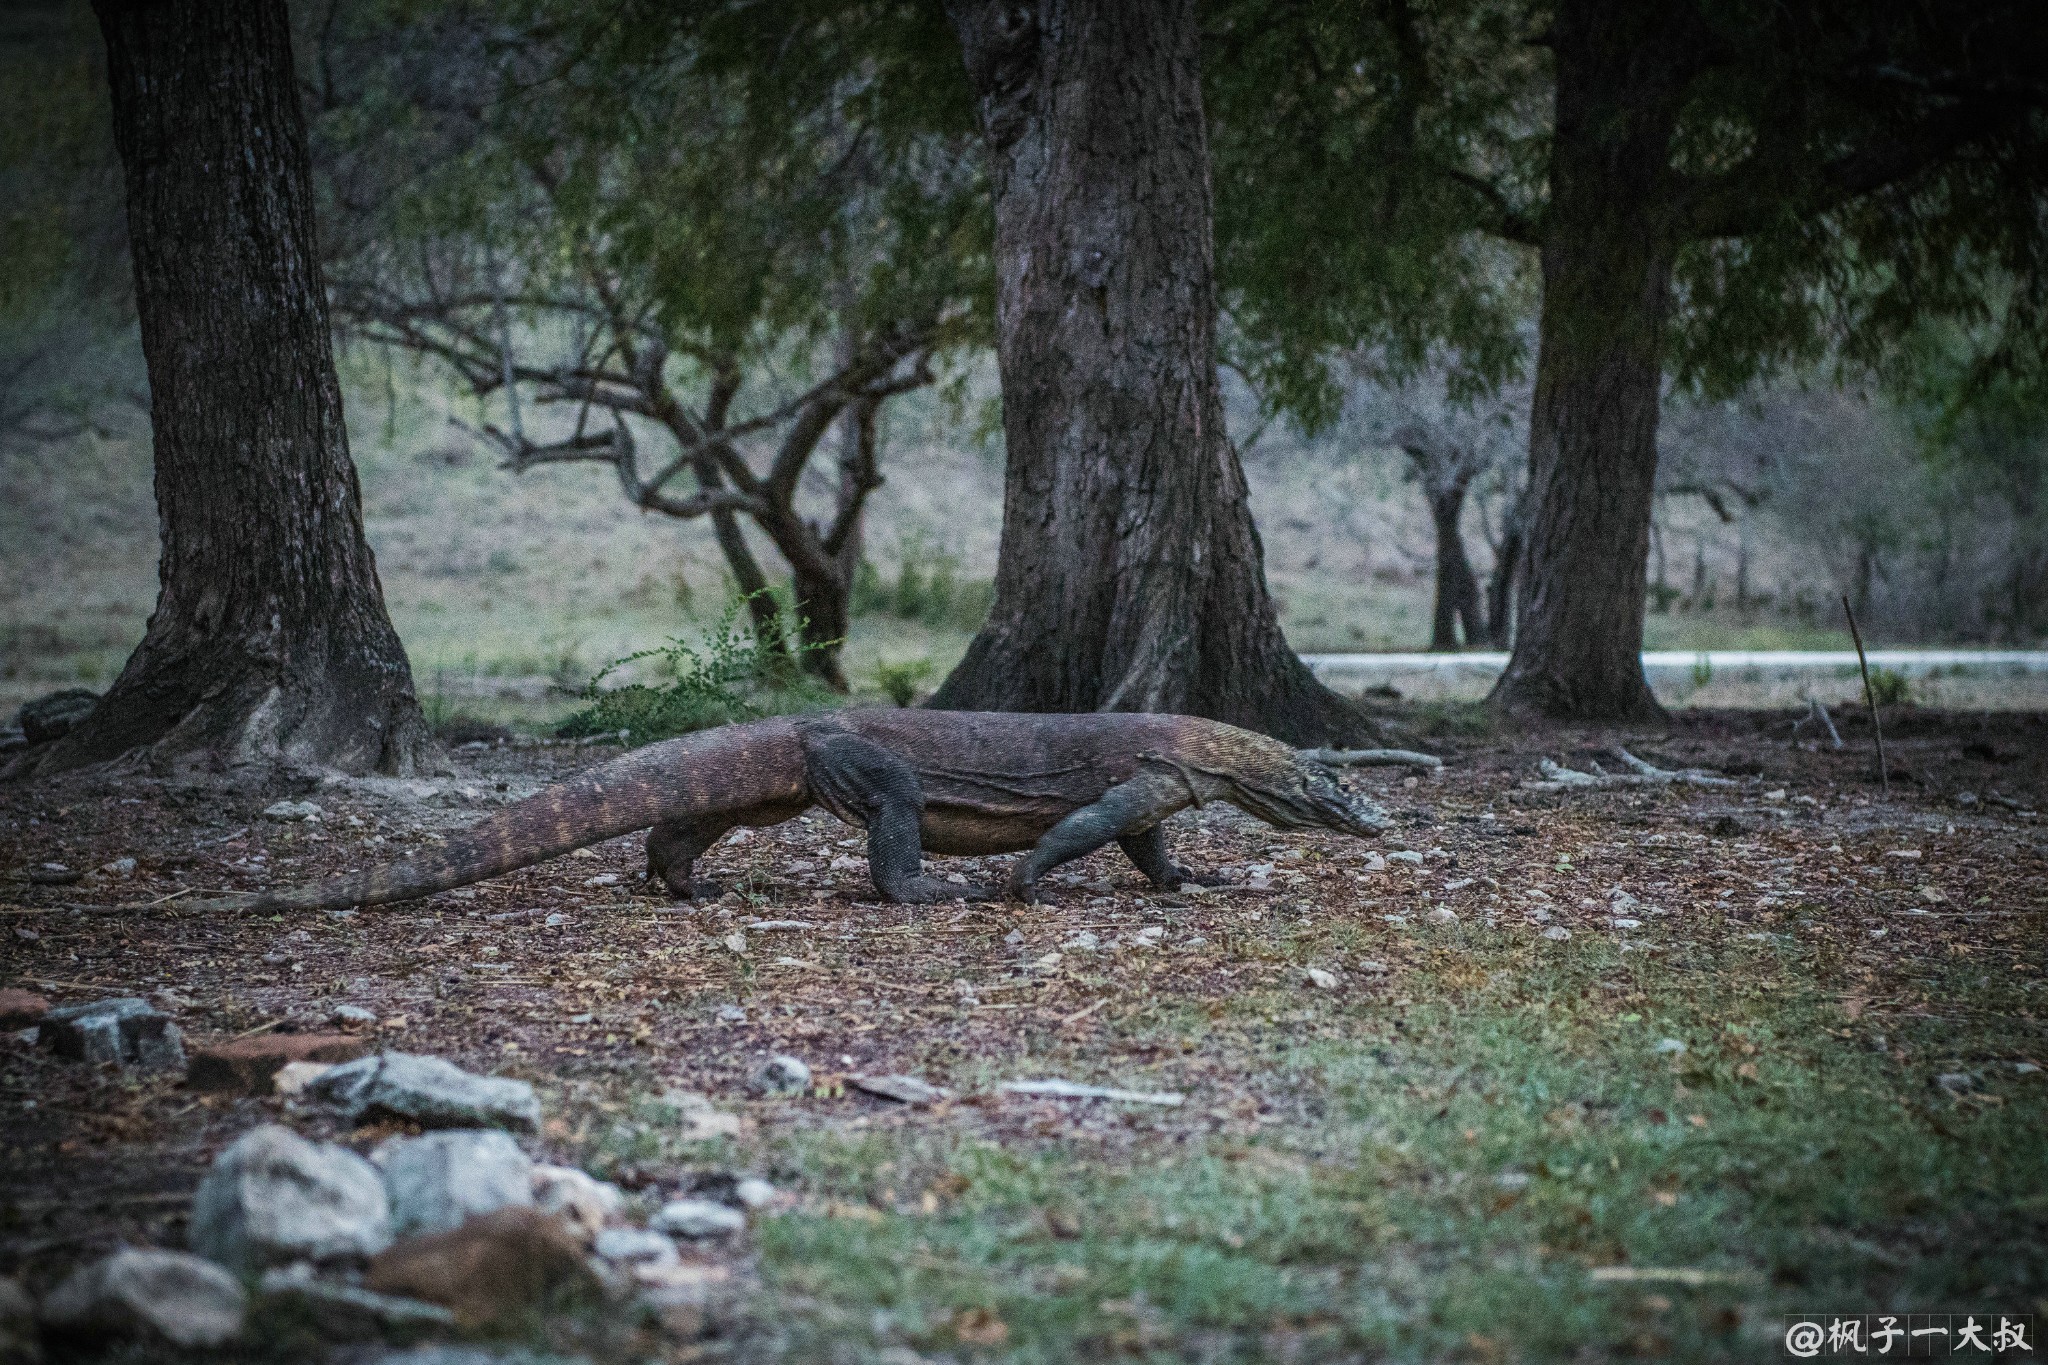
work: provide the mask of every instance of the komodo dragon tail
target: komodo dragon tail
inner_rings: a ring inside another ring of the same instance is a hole
[[[445,844],[400,862],[345,875],[295,890],[215,901],[218,908],[256,912],[372,906],[422,897],[496,876],[673,818],[740,810],[777,798],[786,800],[804,791],[802,755],[790,725],[770,721],[724,727],[649,746],[544,790],[449,838]]]

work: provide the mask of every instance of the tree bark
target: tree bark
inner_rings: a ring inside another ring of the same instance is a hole
[[[1552,33],[1557,85],[1550,202],[1542,228],[1543,300],[1531,425],[1529,521],[1514,649],[1492,701],[1507,710],[1580,721],[1642,721],[1663,716],[1641,669],[1649,526],[1654,494],[1662,351],[1676,236],[1668,215],[1671,135],[1690,76],[1708,47],[1680,13],[1656,7],[1617,11],[1589,0],[1570,0],[1558,6]]]
[[[1461,648],[1457,629],[1462,621],[1465,645],[1476,645],[1488,638],[1486,624],[1480,612],[1480,589],[1463,541],[1460,522],[1467,486],[1462,480],[1427,491],[1435,534],[1436,581],[1431,650],[1455,651]]]
[[[1217,372],[1209,168],[1192,0],[959,0],[949,7],[975,93],[995,190],[998,349],[1008,455],[1002,543],[992,615],[930,704],[949,709],[1169,711],[1209,716],[1302,743],[1346,742],[1369,729],[1361,712],[1317,683],[1284,642],[1264,580],[1262,547],[1250,517],[1242,468],[1225,432]]]
[[[1510,649],[1514,639],[1515,592],[1525,538],[1526,520],[1526,496],[1518,494],[1505,510],[1494,567],[1488,581],[1487,600],[1488,644],[1496,650]]]
[[[435,754],[402,647],[389,621],[362,524],[358,480],[348,451],[315,239],[310,175],[283,0],[218,5],[205,0],[96,0],[108,54],[114,130],[124,169],[138,313],[150,380],[161,540],[160,595],[143,640],[106,696],[37,766],[45,772],[146,750],[153,761],[205,767],[284,764],[401,774],[415,772]]]

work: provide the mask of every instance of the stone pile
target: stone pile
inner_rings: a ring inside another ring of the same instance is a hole
[[[327,1106],[347,1120],[400,1115],[430,1131],[386,1139],[365,1157],[338,1143],[314,1141],[276,1123],[249,1130],[219,1154],[193,1197],[186,1252],[127,1249],[79,1268],[34,1308],[18,1285],[0,1279],[0,1348],[19,1340],[19,1359],[34,1359],[36,1327],[53,1341],[125,1339],[199,1351],[266,1337],[270,1324],[287,1321],[331,1341],[406,1345],[452,1333],[474,1334],[528,1319],[536,1308],[576,1299],[630,1306],[672,1334],[698,1335],[724,1267],[683,1255],[682,1244],[715,1244],[745,1232],[749,1214],[777,1198],[765,1181],[728,1175],[699,1178],[694,1189],[675,1189],[636,1227],[624,1193],[578,1169],[534,1162],[512,1134],[539,1128],[539,1100],[524,1082],[471,1074],[437,1058],[387,1053],[329,1064],[298,1057],[301,1102]],[[99,1038],[120,1038],[133,1054],[164,1045],[162,1032],[123,1033],[141,1001],[102,1002]],[[514,1359],[450,1347],[378,1356],[379,1365]]]

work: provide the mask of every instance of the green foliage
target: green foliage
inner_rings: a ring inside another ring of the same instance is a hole
[[[1901,671],[1879,666],[1871,669],[1869,673],[1869,684],[1872,700],[1880,707],[1896,706],[1908,702],[1911,698],[1912,680]]]
[[[1377,347],[1390,378],[1422,369],[1435,343],[1449,343],[1461,358],[1450,378],[1453,397],[1488,389],[1519,371],[1524,346],[1515,326],[1533,302],[1528,258],[1474,234],[1499,215],[1477,177],[1455,173],[1469,164],[1494,167],[1517,198],[1533,198],[1543,182],[1545,138],[1528,113],[1542,93],[1545,67],[1518,6],[1471,0],[1421,10],[1322,2],[1287,6],[1239,0],[1214,6],[1205,17],[1204,92],[1214,167],[1218,283],[1228,314],[1226,354],[1255,385],[1270,410],[1291,412],[1313,431],[1337,418],[1343,384],[1339,353]]]
[[[783,647],[762,639],[749,622],[742,624],[747,598],[734,598],[697,646],[675,637],[662,646],[616,659],[593,678],[583,694],[592,704],[568,718],[558,732],[567,737],[624,732],[630,742],[646,743],[723,724],[769,715],[820,709],[833,703],[835,695],[800,669],[801,654],[828,646],[801,642],[802,623],[784,616]],[[633,683],[607,688],[604,682],[623,667],[656,659],[670,680],[659,684]]]
[[[913,704],[924,686],[936,672],[936,664],[929,657],[910,661],[877,663],[877,685],[898,707],[907,707]]]
[[[885,581],[877,567],[865,559],[856,571],[849,605],[853,615],[888,614],[904,620],[918,621],[932,629],[977,630],[986,619],[994,599],[994,584],[988,580],[961,580],[958,556],[933,548],[924,537],[914,534],[905,537],[899,549],[897,575],[893,585]]]

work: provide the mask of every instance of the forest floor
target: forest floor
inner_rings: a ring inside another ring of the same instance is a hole
[[[1215,808],[1177,819],[1170,838],[1181,861],[1226,871],[1239,886],[1166,895],[1102,854],[1055,876],[1043,904],[894,907],[873,902],[857,833],[820,814],[714,848],[704,870],[739,889],[715,905],[675,907],[643,893],[637,837],[416,904],[356,914],[221,919],[178,911],[176,893],[284,885],[400,854],[609,751],[536,746],[457,750],[455,778],[222,792],[135,778],[0,789],[0,981],[67,1002],[112,994],[153,996],[198,1044],[267,1029],[320,1026],[341,1003],[374,1011],[382,1044],[534,1082],[548,1114],[535,1148],[638,1190],[722,1171],[765,1176],[786,1196],[707,1267],[727,1288],[697,1341],[573,1317],[537,1326],[533,1344],[615,1360],[1553,1360],[1778,1358],[1786,1313],[2048,1314],[2048,723],[2048,715],[1894,714],[1891,799],[1880,798],[1864,729],[1840,753],[1792,745],[1788,714],[1683,712],[1657,734],[1465,734],[1436,716],[1440,774],[1359,773],[1398,819],[1382,841],[1275,831]],[[214,1153],[251,1126],[277,1120],[366,1147],[390,1128],[338,1133],[274,1100],[194,1095],[174,1079],[85,1070],[0,1035],[0,1271],[43,1291],[72,1264],[118,1243],[182,1246],[186,1200]],[[1522,788],[1545,755],[1581,768],[1619,738],[1652,762],[1720,769],[1740,785],[1545,793]],[[1181,1095],[1173,1106],[1011,1095],[1002,1082],[1054,1078]],[[747,1078],[776,1053],[808,1061],[816,1084],[797,1098],[756,1099]],[[842,1084],[873,1073],[914,1074],[952,1095],[906,1107]],[[739,1120],[737,1135],[691,1141],[676,1092],[696,1092]],[[135,873],[32,887],[19,874],[44,862],[91,869],[124,857]],[[274,824],[259,813],[280,796],[318,801],[321,824]],[[937,868],[989,881],[1007,859],[938,861]],[[102,916],[67,907],[155,901],[154,908]]]

